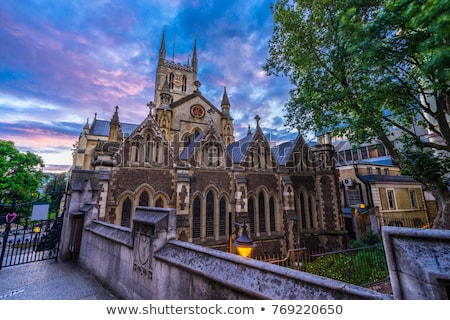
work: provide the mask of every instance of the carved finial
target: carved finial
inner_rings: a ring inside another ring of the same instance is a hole
[[[200,81],[196,80],[194,83],[194,85],[197,89],[194,91],[200,92],[199,87],[200,89],[201,84]]]
[[[209,108],[211,109],[207,110],[208,115],[209,113],[209,117],[210,119],[208,120],[212,121],[212,118],[215,113],[215,110],[213,108]]]
[[[153,115],[153,111],[155,107],[155,103],[154,105],[153,101],[150,101],[146,104],[149,108],[149,114],[152,115]]]
[[[257,123],[257,127],[259,127],[259,122],[261,118],[260,118],[258,114],[257,116],[256,114],[255,119]]]
[[[248,126],[248,130],[247,135],[251,135],[251,128],[249,124]]]

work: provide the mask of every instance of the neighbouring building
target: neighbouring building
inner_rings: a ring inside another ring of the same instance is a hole
[[[428,228],[436,215],[436,206],[434,201],[428,197],[428,194],[421,183],[409,176],[401,175],[399,167],[393,164],[384,146],[380,143],[366,143],[357,148],[353,148],[348,140],[336,140],[334,144],[336,153],[336,165],[339,171],[342,202],[346,228],[352,238],[358,238],[366,231],[370,229],[381,234],[381,226],[394,226],[416,228]]]
[[[74,162],[71,171],[73,191],[85,194],[91,190],[92,194],[84,202],[79,194],[76,202],[68,206],[70,219],[77,219],[88,209],[100,220],[130,228],[138,206],[176,208],[177,239],[227,251],[230,235],[237,235],[239,228],[232,222],[245,223],[250,236],[257,245],[255,255],[279,253],[297,246],[328,249],[345,248],[347,238],[342,211],[338,177],[334,160],[334,147],[330,144],[308,145],[300,134],[295,140],[274,145],[268,139],[260,126],[260,116],[255,114],[255,130],[248,130],[242,139],[236,139],[230,100],[225,87],[220,107],[214,105],[201,93],[198,72],[197,46],[195,40],[191,59],[186,65],[166,60],[165,37],[163,32],[157,64],[154,99],[148,103],[148,115],[138,123],[121,123],[119,112],[127,112],[116,106],[109,121],[95,118],[84,126],[74,152]],[[71,233],[77,233],[75,226]]]

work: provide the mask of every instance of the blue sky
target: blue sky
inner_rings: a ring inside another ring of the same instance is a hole
[[[286,78],[267,76],[261,68],[268,56],[268,45],[273,29],[273,19],[270,9],[270,1],[247,0],[243,1],[120,1],[94,0],[66,1],[26,0],[16,1],[0,0],[0,139],[12,140],[20,150],[34,152],[42,156],[47,167],[72,164],[71,149],[88,118],[91,122],[96,112],[99,119],[109,120],[118,104],[121,122],[140,123],[148,113],[147,102],[153,100],[155,72],[161,36],[165,25],[167,58],[184,64],[192,52],[194,41],[196,37],[202,95],[219,107],[224,88],[227,88],[237,138],[244,136],[249,125],[254,128],[256,114],[261,117],[261,127],[277,142],[293,137],[284,126],[284,106],[289,96],[290,85]]]

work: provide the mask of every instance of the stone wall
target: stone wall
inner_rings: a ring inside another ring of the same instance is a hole
[[[410,300],[450,300],[450,230],[426,229],[391,227],[383,227],[382,231],[391,282],[395,299]]]
[[[285,268],[259,261],[177,240],[175,240],[176,218],[174,209],[138,207],[132,229],[94,220],[88,221],[84,229],[78,263],[83,268],[89,272],[116,295],[124,299],[173,300],[224,299],[279,299],[283,300],[340,299],[391,299],[392,296],[327,278]]]

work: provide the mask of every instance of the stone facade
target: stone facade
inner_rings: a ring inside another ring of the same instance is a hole
[[[110,121],[97,119],[83,128],[74,157],[74,170],[109,171],[109,179],[100,181],[100,196],[98,203],[98,219],[131,228],[138,207],[161,207],[175,209],[177,214],[177,239],[228,251],[229,239],[238,235],[239,231],[232,222],[245,223],[250,236],[257,244],[255,255],[277,254],[297,246],[320,247],[329,249],[344,248],[347,238],[344,226],[336,170],[333,158],[334,150],[330,144],[309,146],[300,134],[295,141],[289,141],[273,146],[267,139],[259,124],[260,117],[255,114],[256,128],[239,141],[235,139],[231,105],[225,88],[220,107],[216,107],[202,95],[197,77],[198,64],[196,43],[191,60],[187,65],[168,62],[165,57],[165,39],[163,33],[158,62],[154,102],[148,102],[149,114],[139,124],[121,123],[117,106]]]

